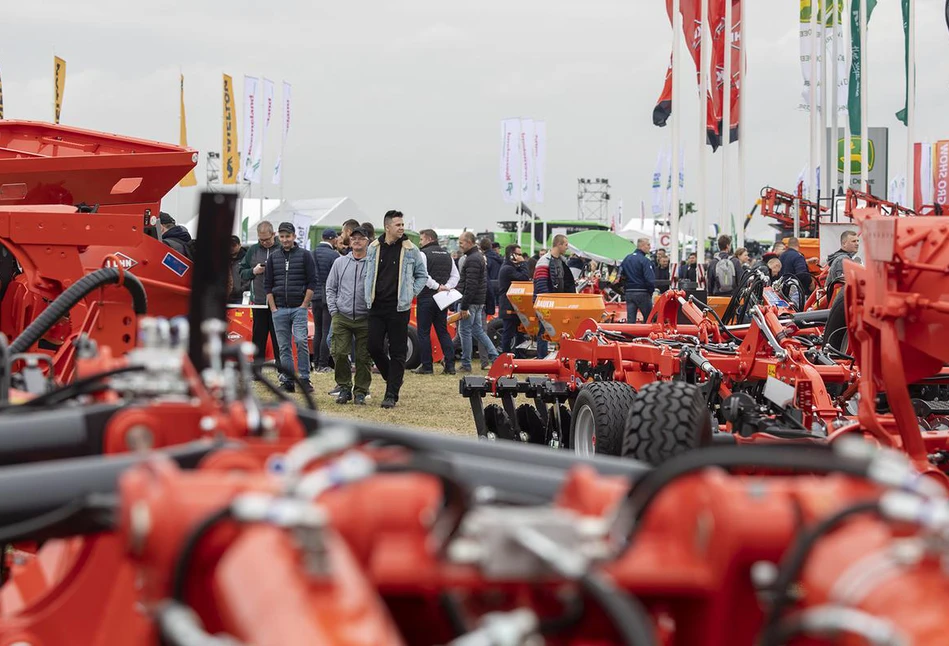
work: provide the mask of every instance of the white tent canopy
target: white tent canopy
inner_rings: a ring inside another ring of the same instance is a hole
[[[260,199],[242,199],[242,220],[246,217],[248,236],[253,239],[252,231],[261,219],[272,223],[275,229],[282,220],[296,224],[308,222],[308,226],[339,226],[348,219],[355,219],[363,223],[368,219],[366,215],[353,200],[347,197],[340,198],[323,198],[292,200],[264,200],[263,218],[260,217]]]

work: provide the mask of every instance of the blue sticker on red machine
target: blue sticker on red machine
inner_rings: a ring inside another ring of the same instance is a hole
[[[189,268],[187,264],[169,252],[165,256],[161,264],[166,267],[180,277],[183,277],[187,272]]]

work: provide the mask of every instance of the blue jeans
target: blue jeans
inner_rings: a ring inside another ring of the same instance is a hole
[[[652,292],[642,291],[625,291],[625,297],[627,308],[627,323],[631,324],[636,322],[636,315],[637,311],[641,312],[643,316],[643,323],[647,320],[653,307]]]
[[[469,305],[469,318],[460,320],[459,331],[461,336],[462,354],[462,368],[470,369],[473,347],[473,339],[481,343],[488,353],[488,357],[481,356],[481,360],[493,362],[498,356],[498,352],[484,328],[484,319],[482,315],[485,305]]]
[[[309,381],[310,362],[307,336],[308,308],[279,308],[273,312],[273,321],[279,346],[279,357],[281,365],[289,370],[293,371],[293,363],[291,345],[291,333],[297,350],[297,373],[301,380],[305,382]],[[289,378],[281,374],[280,379],[282,383],[290,382]]]

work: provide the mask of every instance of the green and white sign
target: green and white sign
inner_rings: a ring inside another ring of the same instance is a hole
[[[866,190],[860,185],[860,180],[863,164],[867,165],[868,180],[872,194],[881,198],[887,198],[888,180],[888,128],[868,128],[869,139],[864,146],[859,135],[852,136],[848,142],[845,129],[840,128],[836,139],[832,135],[832,129],[828,128],[826,131],[828,158],[824,168],[831,168],[831,164],[836,165],[838,174],[837,187],[843,186],[848,147],[851,155],[850,172],[850,188],[857,190]],[[822,172],[823,182],[822,192],[827,192],[831,174]]]

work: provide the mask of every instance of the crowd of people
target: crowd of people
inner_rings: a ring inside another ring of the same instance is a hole
[[[611,274],[589,259],[570,254],[566,235],[554,235],[549,249],[541,248],[529,258],[517,243],[503,249],[488,237],[477,238],[472,232],[461,233],[455,253],[442,248],[435,230],[421,230],[417,247],[405,234],[403,213],[393,210],[385,214],[380,236],[371,223],[347,220],[339,230],[323,229],[320,243],[310,252],[297,242],[294,224],[263,221],[256,226],[257,242],[245,249],[236,235],[231,238],[231,270],[228,280],[230,303],[254,305],[252,337],[261,362],[269,338],[279,365],[281,389],[293,393],[298,386],[311,393],[310,372],[334,374],[336,386],[330,393],[338,404],[366,405],[374,373],[386,383],[383,409],[398,405],[408,358],[408,332],[411,309],[415,305],[420,361],[416,374],[435,374],[431,340],[433,333],[443,354],[440,375],[471,372],[475,346],[484,370],[503,352],[521,356],[527,340],[521,329],[519,316],[507,296],[512,282],[533,281],[534,298],[548,293],[573,293],[586,282],[607,283],[625,298],[628,322],[648,319],[655,296],[674,285],[686,290],[704,285],[709,296],[732,296],[749,271],[762,270],[778,285],[783,279],[797,287],[792,296],[801,305],[812,288],[812,276],[797,237],[779,243],[755,260],[744,247],[733,251],[730,235],[717,238],[718,252],[701,262],[693,251],[676,268],[665,249],[652,250],[650,238],[642,238]],[[855,258],[860,245],[856,231],[844,231],[839,250],[828,257],[828,283],[841,279],[843,259]],[[190,258],[192,242],[186,230],[164,213],[160,214],[164,243]],[[448,314],[457,313],[461,352],[457,368],[454,342],[448,330]],[[496,346],[487,330],[488,316],[501,319],[500,343]],[[436,294],[457,290],[462,297],[451,305],[439,304]],[[540,334],[533,340],[537,356],[547,356],[549,343]],[[315,324],[312,357],[306,326],[309,312]]]

